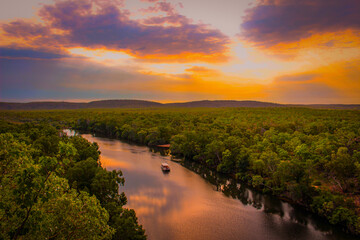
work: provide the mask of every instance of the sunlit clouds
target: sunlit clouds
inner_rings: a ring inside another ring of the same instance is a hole
[[[155,8],[154,11],[166,11],[168,16],[147,19],[147,21],[131,20],[128,11],[120,9],[118,5],[110,1],[89,1],[85,0],[77,1],[67,1],[58,1],[53,5],[44,5],[38,13],[45,24],[30,23],[22,20],[18,20],[3,24],[3,30],[6,36],[19,38],[25,42],[38,47],[45,47],[56,46],[60,49],[64,48],[81,47],[93,49],[104,48],[108,50],[117,50],[145,60],[157,59],[157,61],[174,61],[174,56],[180,61],[189,61],[189,57],[205,61],[223,61],[229,39],[218,30],[209,28],[203,24],[192,24],[185,16],[177,15],[173,10],[169,11],[170,6]],[[164,23],[172,23],[164,27]]]
[[[14,101],[52,99],[65,100],[131,98],[161,101],[183,101],[209,99],[257,100],[287,103],[358,103],[360,99],[360,70],[358,66],[360,59],[360,4],[357,0],[282,1],[222,1],[218,0],[206,1],[160,1],[65,0],[49,1],[33,0],[32,17],[27,12],[22,19],[11,1],[6,0],[10,10],[5,16],[15,16],[1,19],[0,32],[0,99],[6,101]]]
[[[355,0],[319,0],[315,1],[309,0],[298,1],[294,0],[264,0],[258,2],[256,6],[249,9],[241,25],[243,30],[242,36],[249,41],[254,43],[259,46],[266,47],[274,46],[278,44],[297,42],[319,34],[334,33],[342,33],[345,31],[353,31],[359,40],[358,34],[360,29],[360,23],[359,19],[360,5],[359,1]],[[336,44],[336,39],[327,39],[325,44]],[[348,44],[351,45],[350,41]]]

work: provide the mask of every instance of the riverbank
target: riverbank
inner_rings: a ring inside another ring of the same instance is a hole
[[[172,154],[199,163],[203,166],[229,176],[233,176],[266,193],[290,199],[299,204],[305,205],[315,213],[324,217],[332,224],[341,226],[349,232],[360,233],[360,137],[360,111],[300,109],[298,108],[266,109],[226,108],[228,109],[127,109],[123,110],[104,109],[73,111],[30,112],[6,112],[5,118],[25,119],[30,122],[32,118],[56,123],[66,122],[73,127],[88,132],[95,132],[111,137],[149,146],[169,144]]]
[[[179,164],[171,161],[171,157],[155,153],[147,147],[136,144],[130,144],[126,141],[85,134],[81,136],[92,142],[97,142],[101,153],[103,166],[110,170],[115,169],[121,169],[126,179],[125,186],[121,188],[128,198],[128,205],[136,211],[140,222],[144,227],[150,239],[162,240],[171,238],[175,240],[186,239],[207,239],[211,240],[222,239],[261,240],[265,238],[269,240],[283,240],[292,239],[305,240],[309,239],[318,240],[353,240],[357,238],[348,235],[326,223],[323,219],[318,218],[300,208],[293,206],[267,194],[262,194],[249,188],[235,180],[220,176],[215,172],[193,162],[186,162]],[[168,163],[171,169],[170,173],[164,175],[159,166],[164,162]]]
[[[155,146],[149,146],[128,140],[125,141],[131,144],[135,144],[139,146],[145,146],[149,148],[152,152],[159,152],[163,156],[167,155],[177,160],[173,161],[179,163],[183,166],[195,172],[208,181],[216,186],[217,191],[221,191],[225,194],[232,195],[234,197],[242,194],[236,193],[237,189],[233,187],[234,183],[253,189],[258,192],[264,194],[268,194],[278,199],[294,205],[298,208],[303,209],[300,211],[305,211],[310,214],[314,214],[321,219],[323,219],[319,221],[325,221],[331,224],[326,217],[316,214],[316,212],[312,210],[311,206],[298,201],[293,200],[291,197],[279,194],[278,196],[272,192],[264,190],[265,185],[254,185],[251,180],[245,182],[246,178],[239,179],[239,175],[229,174],[224,174],[219,172],[215,169],[211,169],[204,166],[199,162],[193,159],[189,159],[181,158],[181,156],[174,156],[169,153],[171,152],[164,152],[162,148],[159,148]],[[103,133],[91,132],[91,134],[96,134],[96,136],[104,137],[114,139],[125,140],[114,137],[113,135],[108,136]],[[337,223],[333,226],[342,231],[349,233],[354,234],[354,232],[347,229]],[[197,164],[202,167],[200,172],[198,168],[190,167],[192,164]],[[250,203],[255,206],[257,205],[256,201],[255,203]],[[243,204],[244,203],[245,199],[242,199]],[[204,168],[206,173],[204,175]],[[225,181],[228,184],[224,184]],[[229,188],[230,189],[231,194],[229,192]]]

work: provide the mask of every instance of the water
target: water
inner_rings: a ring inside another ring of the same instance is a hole
[[[125,192],[128,199],[126,207],[135,209],[140,222],[145,229],[149,240],[173,239],[171,240],[184,239],[188,240],[197,239],[214,239],[268,240],[297,239],[301,240],[344,239],[355,239],[300,209],[294,207],[273,197],[261,194],[251,190],[234,181],[219,178],[213,173],[195,164],[191,164],[183,166],[170,160],[170,156],[162,156],[158,153],[152,152],[148,147],[133,145],[116,140],[84,134],[82,136],[92,142],[97,142],[100,148],[102,165],[109,170],[116,169],[121,169],[125,178],[125,186],[120,189]],[[171,169],[170,174],[163,173],[160,168],[162,162],[168,163]]]

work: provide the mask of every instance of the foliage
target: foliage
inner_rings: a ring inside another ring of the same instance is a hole
[[[126,198],[124,194],[118,194],[120,184],[124,183],[121,171],[114,171],[110,172],[100,166],[98,146],[90,143],[81,137],[60,137],[56,128],[46,124],[35,125],[31,124],[24,124],[16,125],[0,122],[1,129],[0,140],[0,239],[145,239],[144,231],[138,223],[135,212],[122,207],[126,204]]]
[[[9,121],[18,121],[25,122],[32,121],[49,122],[55,125],[66,125],[75,129],[148,145],[170,144],[171,154],[197,162],[210,169],[236,177],[261,190],[295,202],[309,208],[314,212],[328,219],[331,223],[341,225],[353,233],[360,234],[360,185],[360,112],[355,110],[323,110],[299,108],[270,108],[178,109],[111,109],[19,112],[15,111],[0,112],[0,116]],[[68,177],[70,182],[78,184],[79,188],[92,194],[96,174],[103,174],[92,170],[83,174],[80,169],[85,165],[94,170],[96,161],[98,164],[97,148],[94,152],[86,151],[82,155],[80,148],[77,155],[73,159],[84,161],[81,166],[74,163]],[[39,140],[37,149],[53,156],[57,151],[56,145],[48,145]],[[19,137],[27,141],[37,134],[36,130],[33,134]],[[94,180],[81,182],[75,176],[83,176]],[[2,123],[4,130],[14,127],[7,123]],[[73,145],[77,146],[82,141],[73,139]],[[101,179],[106,179],[105,174]]]

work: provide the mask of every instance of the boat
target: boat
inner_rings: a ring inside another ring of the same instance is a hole
[[[166,172],[170,171],[170,168],[168,164],[166,163],[162,163],[161,166],[162,171]]]

